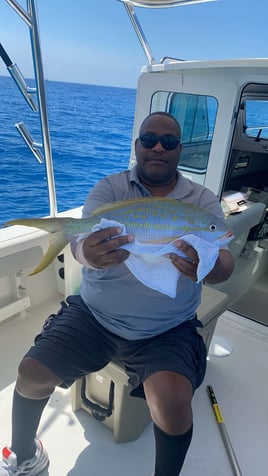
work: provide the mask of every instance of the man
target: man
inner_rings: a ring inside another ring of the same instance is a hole
[[[13,432],[11,448],[4,448],[4,460],[0,465],[0,476],[21,475],[36,476],[48,463],[48,456],[41,443],[35,437],[42,412],[56,385],[68,387],[74,380],[103,367],[115,357],[125,364],[132,395],[146,398],[154,425],[156,454],[154,476],[176,476],[180,473],[192,436],[192,413],[191,404],[193,393],[203,380],[206,366],[206,352],[204,344],[196,329],[200,324],[196,317],[196,310],[200,302],[201,286],[196,277],[198,258],[197,251],[180,239],[176,243],[189,259],[172,254],[168,257],[181,273],[178,283],[177,293],[174,299],[145,286],[132,275],[124,263],[130,253],[120,247],[134,239],[132,235],[118,236],[121,230],[114,226],[94,232],[78,243],[73,240],[72,249],[77,259],[84,265],[80,292],[81,296],[72,296],[67,299],[68,304],[49,320],[31,348],[21,362],[13,402]],[[99,182],[89,194],[83,212],[84,218],[99,205],[113,201],[153,196],[170,197],[180,199],[207,209],[213,214],[222,217],[222,211],[217,199],[209,190],[184,178],[177,170],[181,150],[180,139],[181,133],[179,124],[170,114],[157,112],[148,116],[143,122],[135,145],[137,164],[132,170],[109,176]],[[221,249],[214,268],[205,279],[207,283],[216,283],[228,279],[233,269],[233,260],[228,249]]]

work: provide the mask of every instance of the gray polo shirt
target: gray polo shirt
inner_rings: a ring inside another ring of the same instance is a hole
[[[182,274],[178,281],[176,298],[171,298],[144,285],[133,276],[124,264],[120,264],[101,270],[96,270],[84,267],[82,271],[82,280],[80,289],[81,297],[100,324],[112,332],[128,340],[142,339],[154,336],[176,326],[185,321],[193,318],[201,299],[201,283],[198,284]],[[83,211],[83,217],[86,217],[98,206],[115,201],[151,196],[150,192],[145,188],[139,180],[135,166],[131,170],[108,176],[97,183],[88,196]],[[216,216],[223,218],[223,213],[219,202],[216,196],[206,188],[187,179],[179,172],[176,187],[168,194],[169,198],[179,199],[206,209]]]

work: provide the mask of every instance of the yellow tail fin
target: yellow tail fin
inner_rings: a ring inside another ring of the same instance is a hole
[[[60,252],[64,249],[68,242],[68,238],[67,240],[62,229],[61,231],[55,232],[49,236],[49,246],[47,251],[38,265],[30,274],[30,276],[34,275],[40,272],[46,268]]]
[[[63,225],[64,219],[51,218],[41,219],[17,219],[9,221],[4,226],[16,225],[20,225],[43,229],[44,230],[50,233],[49,240],[49,246],[47,251],[38,265],[30,275],[36,274],[40,272],[48,266],[53,260],[63,249],[67,244],[69,240],[66,238],[64,229]]]

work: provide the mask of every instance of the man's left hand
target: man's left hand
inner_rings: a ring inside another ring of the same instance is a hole
[[[191,279],[197,282],[197,269],[199,261],[198,255],[195,249],[182,240],[174,241],[175,246],[185,254],[189,259],[186,259],[171,252],[168,256],[171,260],[175,267],[182,273]],[[204,279],[205,283],[214,284],[226,281],[232,273],[234,268],[234,261],[232,255],[228,249],[220,249],[218,259],[217,259],[213,269],[210,272]]]
[[[174,240],[174,245],[187,256],[188,259],[182,257],[174,253],[170,253],[168,256],[173,264],[180,272],[184,274],[192,280],[197,281],[197,268],[199,261],[198,255],[195,249],[182,240]]]

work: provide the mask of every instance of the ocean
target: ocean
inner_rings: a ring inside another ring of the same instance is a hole
[[[87,194],[97,181],[108,174],[128,168],[130,153],[136,96],[136,90],[132,89],[51,81],[45,81],[47,104],[57,199],[58,212],[83,205]],[[11,78],[0,76],[0,159],[1,163],[0,184],[0,223],[19,217],[41,217],[49,214],[49,207],[45,163],[40,164],[35,158],[14,126],[15,123],[24,122],[35,142],[42,142],[38,113],[34,113],[27,104]],[[27,79],[27,85],[32,86],[31,81]]]
[[[136,95],[136,90],[132,89],[50,81],[45,81],[49,122],[57,199],[57,208],[59,212],[82,206],[88,193],[97,181],[108,174],[127,169],[129,164]],[[1,163],[0,184],[0,225],[9,219],[28,217],[39,217],[49,215],[49,206],[45,163],[40,164],[35,158],[14,126],[15,123],[23,122],[36,142],[42,142],[38,114],[32,111],[17,88],[12,78],[0,76],[0,159]],[[261,129],[262,137],[268,138],[267,120],[268,106],[267,101],[250,99],[246,105],[246,134],[255,138]],[[28,86],[33,86],[32,80],[27,80]]]

